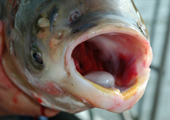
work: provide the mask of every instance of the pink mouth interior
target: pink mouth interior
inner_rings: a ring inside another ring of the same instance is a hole
[[[127,86],[131,85],[135,83],[135,78],[138,74],[137,69],[137,64],[142,55],[143,55],[141,51],[142,51],[139,42],[132,36],[124,34],[113,34],[109,33],[111,34],[104,34],[91,38],[88,40],[80,44],[73,50],[72,57],[74,61],[76,69],[82,76],[84,76],[90,73],[98,71],[104,71],[111,74],[114,77],[115,81],[115,86]]]

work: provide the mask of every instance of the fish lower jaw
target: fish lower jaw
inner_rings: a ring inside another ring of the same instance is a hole
[[[72,45],[68,48],[66,56],[66,62],[69,73],[70,71],[70,76],[69,80],[66,80],[65,83],[70,94],[92,105],[92,106],[108,110],[114,112],[122,112],[125,110],[129,109],[140,99],[144,92],[150,75],[150,66],[152,59],[152,51],[150,46],[146,39],[140,33],[135,30],[128,28],[119,28],[111,26],[102,29],[94,30],[90,31],[76,40]]]

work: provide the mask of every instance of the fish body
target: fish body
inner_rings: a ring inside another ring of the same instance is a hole
[[[140,99],[144,92],[150,75],[150,66],[152,59],[152,51],[149,42],[149,36],[145,25],[132,0],[5,0],[1,0],[0,5],[1,9],[0,18],[5,24],[5,39],[7,49],[4,54],[2,60],[5,71],[9,77],[19,88],[44,106],[54,109],[74,113],[89,109],[95,107],[118,113],[129,109]]]

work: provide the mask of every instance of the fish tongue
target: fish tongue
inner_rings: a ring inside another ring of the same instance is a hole
[[[104,87],[105,87],[109,88],[114,87],[115,83],[115,79],[114,78],[110,73],[103,71],[93,71],[95,72],[91,72],[83,76],[85,77],[85,78],[95,83]]]

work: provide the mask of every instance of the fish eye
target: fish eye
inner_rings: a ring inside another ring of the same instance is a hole
[[[37,46],[33,44],[31,48],[30,57],[29,56],[31,64],[36,68],[40,70],[44,68],[44,63],[41,51],[39,50]]]
[[[43,63],[42,56],[40,52],[32,52],[32,58],[33,58],[36,63],[37,61],[37,63],[42,65]]]
[[[68,21],[73,22],[76,20],[77,20],[77,19],[80,15],[81,14],[77,11],[74,11],[70,16],[70,20]]]

